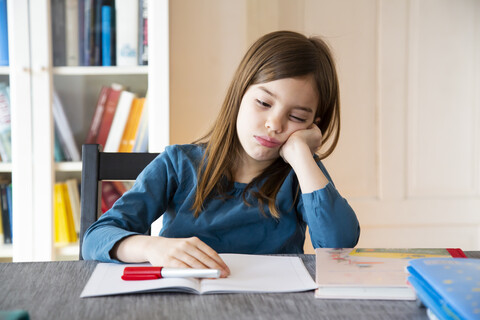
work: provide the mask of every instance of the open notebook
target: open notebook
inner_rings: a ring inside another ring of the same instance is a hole
[[[278,293],[308,291],[318,287],[306,269],[301,259],[297,257],[233,254],[219,254],[230,268],[231,274],[228,278],[214,279],[172,278],[166,278],[154,280],[130,281],[125,281],[121,279],[125,266],[136,266],[131,264],[122,264],[100,263],[95,268],[80,297],[88,297],[146,292],[181,292],[198,294],[213,293],[265,292]]]

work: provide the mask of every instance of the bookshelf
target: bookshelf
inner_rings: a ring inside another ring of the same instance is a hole
[[[30,1],[26,0],[8,0],[8,13],[9,39],[10,67],[0,67],[0,80],[9,79],[11,94],[12,118],[12,156],[13,160],[11,164],[0,164],[0,175],[11,173],[13,188],[13,246],[0,245],[0,257],[11,256],[14,261],[38,261],[61,260],[75,256],[78,252],[78,245],[56,246],[53,240],[53,189],[55,182],[74,177],[80,180],[81,172],[81,162],[63,162],[55,163],[53,159],[54,139],[54,124],[52,112],[52,99],[54,90],[58,93],[73,131],[76,145],[81,151],[81,145],[86,137],[101,86],[113,83],[120,83],[139,95],[144,97],[148,86],[156,89],[148,91],[149,135],[149,152],[161,152],[169,142],[169,0],[148,0],[149,48],[149,66],[113,67],[93,67],[53,66],[53,50],[51,30],[51,0]],[[36,12],[32,16],[27,12]]]
[[[56,67],[52,70],[54,75],[66,75],[75,76],[86,75],[84,76],[91,75],[138,75],[142,74],[144,75],[148,75],[148,66],[128,66],[118,67],[115,66],[111,67]]]

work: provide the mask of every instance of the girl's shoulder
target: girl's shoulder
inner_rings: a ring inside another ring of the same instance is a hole
[[[165,153],[166,151],[169,155],[186,156],[203,156],[205,150],[203,146],[196,144],[173,144],[175,145],[170,145],[165,148]]]
[[[176,144],[165,147],[164,156],[168,157],[172,162],[178,164],[187,162],[193,164],[198,164],[201,160],[204,154],[205,150],[203,146],[195,144]]]

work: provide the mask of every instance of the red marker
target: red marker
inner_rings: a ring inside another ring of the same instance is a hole
[[[125,267],[124,272],[121,278],[126,281],[133,280],[154,280],[164,278],[219,278],[221,272],[217,269],[200,269],[178,268],[169,268],[150,266],[142,266],[140,267]]]

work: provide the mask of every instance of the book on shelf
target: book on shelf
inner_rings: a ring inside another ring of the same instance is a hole
[[[121,152],[132,152],[135,141],[144,107],[145,98],[134,98],[131,108],[130,113],[126,122],[122,137],[118,151]]]
[[[219,254],[229,267],[231,273],[227,278],[209,279],[183,278],[165,278],[153,280],[133,281],[125,281],[121,279],[124,269],[128,265],[111,263],[99,263],[92,274],[81,294],[81,298],[90,297],[135,293],[160,292],[180,292],[196,294],[223,293],[250,293],[254,292],[261,293],[284,293],[310,291],[317,287],[303,263],[299,257],[257,255],[235,254]]]
[[[13,244],[13,220],[12,201],[12,184],[10,183],[6,183],[5,186],[8,214],[10,227],[10,233],[12,241]]]
[[[461,249],[426,248],[412,249],[396,249],[392,248],[382,249],[361,249],[343,248],[339,249],[315,248],[316,258],[316,281],[319,286],[315,293],[315,298],[334,299],[363,299],[386,300],[415,300],[415,293],[408,284],[406,270],[409,260],[427,257],[455,257],[466,256]]]
[[[5,243],[4,238],[4,229],[3,224],[2,209],[0,204],[0,243]]]
[[[121,186],[122,182],[116,181],[105,181],[103,182],[102,183],[102,197],[101,195],[102,203],[102,213],[104,213],[110,209],[113,205],[123,194],[126,191],[124,186]]]
[[[112,32],[111,28],[112,12],[112,7],[107,5],[101,7],[102,21],[101,38],[102,66],[112,66],[111,55],[111,36]]]
[[[144,105],[142,111],[142,113],[135,137],[134,146],[133,144],[132,152],[148,152],[148,92],[144,101]]]
[[[9,66],[9,56],[8,35],[8,30],[7,7],[7,0],[0,0],[0,66]]]
[[[148,121],[147,98],[138,97],[132,92],[126,91],[124,87],[118,84],[113,84],[110,86],[102,86],[99,94],[85,142],[89,144],[94,143],[102,145],[104,152],[147,152],[148,138]]]
[[[80,223],[81,219],[80,204],[79,183],[77,179],[73,178],[69,178],[65,182],[67,188],[68,196],[70,203],[74,227],[76,234],[80,234]]]
[[[57,136],[66,159],[69,161],[81,161],[80,153],[78,148],[74,139],[73,132],[71,128],[70,124],[66,116],[63,105],[57,93],[54,90],[53,99],[53,111],[54,121],[57,126],[59,135]]]
[[[66,66],[66,33],[65,31],[67,27],[65,18],[66,2],[65,0],[51,0],[51,8],[52,26],[51,28],[52,36],[53,66]]]
[[[138,65],[138,30],[139,26],[138,22],[139,2],[138,0],[115,0],[116,12],[116,64],[119,66],[131,66]]]
[[[6,83],[0,83],[0,154],[2,162],[11,162],[11,118],[10,99],[9,88]]]
[[[94,11],[93,17],[94,21],[93,38],[93,64],[91,65],[98,66],[102,66],[102,4],[104,0],[95,0],[93,5]]]
[[[79,64],[79,12],[78,14],[79,6],[79,1],[82,2],[82,0],[65,0],[65,44],[66,66],[78,66]]]
[[[117,106],[108,135],[107,140],[104,146],[104,152],[118,152],[123,134],[130,112],[134,99],[137,96],[133,93],[125,90],[123,90],[120,95]]]
[[[72,210],[67,187],[66,183],[62,182],[57,182],[54,186],[54,231],[54,239],[55,243],[71,243],[77,241],[77,236],[74,223]]]
[[[0,241],[2,243],[4,243],[4,229],[3,224],[2,209],[0,204]],[[1,204],[1,196],[0,198],[0,202]]]
[[[7,191],[9,184],[1,183],[0,186],[0,203],[2,219],[3,239],[5,244],[10,244],[13,242],[11,209],[10,211],[9,207],[9,203]]]
[[[121,66],[148,65],[148,0],[52,0],[51,5],[52,29],[52,45],[54,66]],[[6,0],[0,0],[0,57],[0,65],[8,65],[8,46],[6,16]],[[5,8],[2,12],[2,4]],[[5,19],[1,18],[4,13]]]
[[[452,319],[462,319],[471,320],[480,318],[480,259],[467,259],[457,258],[453,259],[437,258],[425,258],[410,261],[407,270],[410,274],[408,280],[414,289],[418,297],[421,301],[436,318],[441,320]]]
[[[90,32],[91,8],[93,0],[86,0],[80,1],[79,12],[79,28],[83,25],[82,31],[79,31],[79,37],[82,36],[79,41],[79,54],[81,58],[82,66],[90,66]],[[80,14],[80,9],[82,11]]]
[[[84,25],[85,19],[85,0],[79,0],[78,3],[78,9],[77,7],[78,13],[78,66],[85,66],[88,64],[86,64],[84,55],[85,49],[85,23]]]
[[[58,131],[58,127],[55,122],[54,125],[54,161],[57,162],[61,162],[66,161],[66,158],[61,145],[59,138],[60,133]]]
[[[138,58],[139,58],[138,65],[148,65],[148,0],[139,0],[139,37],[138,35],[139,41],[139,45]]]
[[[111,89],[109,93],[105,102],[105,105],[103,113],[101,116],[101,121],[96,140],[96,143],[105,146],[109,133],[116,110],[117,106],[121,93],[125,89],[122,85],[113,83],[111,86]]]
[[[84,7],[84,55],[84,62],[86,66],[95,66],[95,0],[85,0]]]
[[[100,130],[100,127],[105,108],[107,99],[113,87],[106,86],[102,86],[100,92],[94,112],[94,114],[90,126],[85,143],[89,144],[96,143],[97,138]]]

